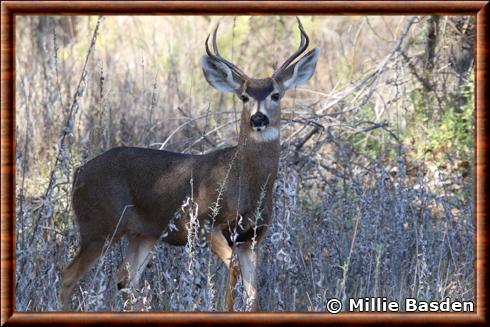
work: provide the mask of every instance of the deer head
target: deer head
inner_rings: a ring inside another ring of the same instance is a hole
[[[318,47],[311,50],[299,59],[295,61],[308,47],[309,39],[298,17],[297,19],[301,37],[299,48],[277,68],[270,78],[250,78],[237,66],[221,56],[218,49],[216,39],[218,24],[213,32],[212,41],[213,53],[209,48],[208,42],[210,35],[206,40],[206,54],[201,59],[204,75],[209,84],[221,92],[230,92],[236,94],[243,103],[241,133],[249,136],[249,139],[258,142],[267,142],[278,140],[281,114],[281,107],[280,102],[287,90],[303,85],[310,79],[314,72],[320,51]]]

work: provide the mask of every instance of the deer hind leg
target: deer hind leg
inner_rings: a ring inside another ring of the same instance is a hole
[[[94,240],[84,244],[82,243],[80,250],[67,267],[63,271],[61,275],[61,286],[59,294],[59,300],[64,310],[69,310],[69,305],[70,297],[75,286],[96,261],[102,253],[105,244],[105,240]]]
[[[238,273],[238,267],[232,259],[233,252],[221,230],[216,230],[212,232],[211,239],[211,248],[212,252],[222,260],[228,269],[228,280],[226,294],[226,305],[228,311],[233,311],[234,298],[233,291],[235,287],[237,281]]]
[[[246,306],[249,311],[258,311],[258,296],[256,286],[256,260],[257,260],[255,251],[251,248],[251,244],[247,242],[247,243],[242,244],[237,247],[237,253],[239,261],[241,275],[246,293],[247,293],[247,302]]]
[[[128,236],[128,245],[125,258],[118,272],[118,289],[129,288],[127,287],[135,288],[137,287],[141,276],[151,257],[150,253],[158,239],[154,237],[137,235],[139,236]]]

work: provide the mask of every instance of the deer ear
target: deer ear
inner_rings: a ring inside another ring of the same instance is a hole
[[[299,60],[294,64],[290,66],[286,69],[279,75],[277,79],[282,85],[286,90],[300,86],[305,84],[312,76],[315,70],[318,58],[320,53],[320,49],[318,47],[313,49],[305,55]]]
[[[238,92],[241,87],[241,79],[233,73],[231,69],[227,65],[212,58],[206,55],[201,57],[201,63],[203,70],[204,75],[209,84],[221,92]]]

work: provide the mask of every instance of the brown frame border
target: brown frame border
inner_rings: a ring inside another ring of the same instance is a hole
[[[487,237],[488,225],[484,190],[487,185],[487,162],[489,142],[485,129],[487,125],[488,79],[489,6],[488,1],[353,1],[346,2],[338,1],[169,1],[162,2],[144,1],[133,2],[127,1],[72,2],[54,1],[3,1],[1,5],[1,288],[1,323],[18,324],[139,324],[143,323],[175,325],[196,323],[205,324],[306,324],[339,323],[359,324],[364,322],[375,323],[390,323],[485,324],[489,322],[488,300],[486,292],[488,267]],[[33,313],[15,312],[15,296],[14,292],[15,268],[14,226],[15,212],[15,159],[15,16],[40,14],[73,15],[115,15],[128,13],[139,15],[166,15],[217,14],[225,15],[246,14],[258,15],[273,14],[356,15],[382,14],[386,15],[403,14],[475,15],[477,26],[476,38],[475,129],[475,220],[476,279],[477,300],[475,313],[343,313],[334,315],[327,313],[138,313]]]

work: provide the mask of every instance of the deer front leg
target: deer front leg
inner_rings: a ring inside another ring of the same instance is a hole
[[[246,305],[247,311],[258,311],[258,296],[256,286],[256,261],[257,259],[255,250],[252,249],[250,241],[242,244],[237,247],[237,251],[242,279],[247,296]]]
[[[233,293],[237,280],[238,274],[238,269],[237,265],[233,262],[232,257],[233,253],[232,249],[229,245],[221,230],[215,230],[211,232],[211,249],[213,253],[221,259],[228,269],[229,273],[226,294],[226,305],[228,311],[233,311],[234,298]]]
[[[132,235],[128,237],[128,246],[126,250],[126,254],[123,262],[118,272],[118,283],[117,285],[119,290],[129,288],[131,288],[131,292],[134,292],[138,287],[139,281],[143,272],[151,258],[150,253],[154,246],[158,240],[158,238],[140,235]],[[124,300],[126,301],[130,299],[129,293],[124,292],[122,295]]]

